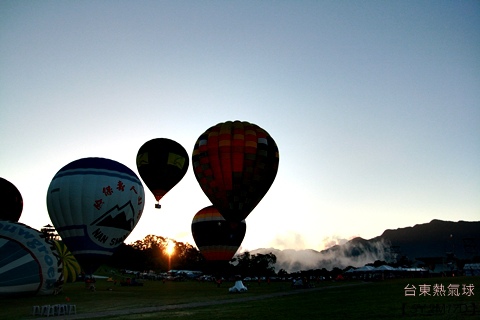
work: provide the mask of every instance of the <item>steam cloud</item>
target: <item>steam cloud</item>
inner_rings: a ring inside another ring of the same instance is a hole
[[[391,245],[383,240],[372,242],[357,238],[350,241],[346,239],[338,239],[334,237],[323,238],[324,246],[330,248],[320,252],[312,249],[303,250],[287,249],[283,250],[273,249],[259,249],[251,252],[252,254],[259,253],[267,253],[272,252],[278,258],[275,267],[277,273],[281,268],[289,272],[294,272],[302,270],[319,269],[324,268],[331,271],[335,267],[343,269],[349,266],[358,267],[363,266],[368,263],[372,263],[378,260],[390,262],[393,258],[389,249]],[[273,243],[277,247],[284,247],[288,244],[292,248],[291,236],[290,239],[284,240],[278,239]],[[294,247],[298,248],[303,242],[301,235],[294,235]]]

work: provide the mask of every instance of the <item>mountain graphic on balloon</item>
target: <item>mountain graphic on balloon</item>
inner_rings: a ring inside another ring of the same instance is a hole
[[[132,231],[135,224],[133,216],[134,216],[134,209],[130,200],[125,205],[121,206],[116,205],[111,209],[90,224],[90,226],[100,226],[121,229],[128,231]],[[126,218],[130,216],[132,218]]]

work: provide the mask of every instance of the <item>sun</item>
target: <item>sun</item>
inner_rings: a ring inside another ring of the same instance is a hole
[[[174,253],[175,249],[175,243],[173,241],[169,241],[166,247],[166,254],[167,252],[168,256],[170,256]]]

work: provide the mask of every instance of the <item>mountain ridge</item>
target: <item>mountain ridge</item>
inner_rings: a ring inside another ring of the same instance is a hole
[[[333,246],[323,250],[305,249],[301,250],[289,249],[282,250],[273,248],[260,248],[249,252],[253,254],[263,254],[272,252],[277,257],[276,270],[283,269],[290,272],[313,269],[332,269],[336,267],[342,269],[349,266],[359,267],[377,260],[393,263],[402,259],[412,260],[428,257],[443,257],[448,254],[453,255],[459,259],[469,259],[479,255],[480,243],[480,221],[465,221],[461,220],[456,222],[435,219],[430,222],[407,227],[386,230],[379,236],[369,239],[358,237],[352,239],[343,244]]]

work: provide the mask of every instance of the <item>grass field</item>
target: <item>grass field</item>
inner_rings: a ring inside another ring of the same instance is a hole
[[[177,282],[146,281],[142,287],[123,287],[104,280],[97,281],[97,289],[94,293],[86,289],[83,283],[71,283],[66,285],[63,292],[56,296],[38,296],[15,298],[4,298],[0,300],[0,319],[33,319],[31,312],[33,305],[54,304],[69,303],[76,304],[78,315],[55,318],[83,319],[97,317],[97,319],[187,319],[191,320],[204,319],[319,319],[439,319],[480,319],[480,277],[458,277],[457,278],[399,279],[374,282],[346,281],[332,282],[328,281],[316,283],[314,289],[292,289],[289,282],[255,283],[248,283],[249,291],[241,294],[230,294],[227,289],[234,284],[226,281],[219,288],[213,283],[191,281]],[[460,284],[459,296],[449,296],[447,287],[451,284]],[[433,296],[433,288],[436,284],[445,286],[445,296]],[[462,284],[473,285],[473,296],[462,295]],[[416,296],[406,296],[406,285],[414,285],[416,289]],[[429,295],[419,296],[423,284],[431,285]]]

